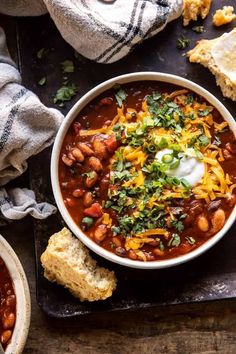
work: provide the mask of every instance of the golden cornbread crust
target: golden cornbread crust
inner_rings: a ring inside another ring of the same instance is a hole
[[[45,251],[41,256],[41,262],[44,269],[44,275],[49,281],[58,283],[69,289],[71,293],[82,301],[86,300],[91,301],[104,300],[111,296],[116,287],[116,278],[114,272],[108,270],[104,268],[97,266],[96,261],[92,259],[86,247],[75,237],[71,233],[67,228],[63,228],[61,231],[51,236],[48,242],[48,245]]]

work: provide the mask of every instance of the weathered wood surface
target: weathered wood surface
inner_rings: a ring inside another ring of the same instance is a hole
[[[133,312],[95,314],[71,320],[56,320],[46,317],[37,306],[35,295],[35,271],[33,229],[33,222],[29,217],[24,220],[10,224],[0,230],[16,251],[25,269],[29,282],[32,299],[32,318],[29,336],[24,353],[41,354],[60,354],[65,353],[92,354],[97,353],[102,354],[151,353],[207,354],[218,353],[227,354],[236,353],[236,300],[161,307],[149,310],[137,310]],[[23,77],[25,84],[38,92],[41,97],[46,104],[50,105],[52,92],[38,88],[36,84],[38,77],[37,67],[32,68],[29,63],[24,61],[24,52],[19,63],[21,68],[25,72],[28,65],[28,76]],[[7,37],[11,52],[16,61],[18,61],[15,27],[15,22],[8,17],[0,18],[0,22],[7,31]],[[30,44],[29,39],[37,35],[38,25],[42,19],[32,20],[21,20],[17,23],[24,29],[31,28],[35,33],[25,39],[26,44]],[[89,72],[89,76],[81,70],[76,81],[84,82],[86,79],[91,87],[96,84],[94,71]],[[104,69],[104,78],[121,73],[117,64],[112,68]],[[28,174],[14,183],[23,186],[28,186]],[[32,62],[38,49],[38,44],[35,40],[35,48],[27,48],[32,54]],[[51,80],[54,81],[54,76],[58,75],[58,68],[52,69]],[[140,64],[140,69],[148,69],[148,60]],[[214,85],[214,78],[206,83],[206,87]],[[58,63],[67,58],[61,55],[57,60]],[[81,83],[80,94],[83,94],[84,89]],[[153,44],[157,46],[158,41],[153,39]],[[47,30],[52,27],[49,23]],[[31,26],[35,20],[35,27]],[[162,54],[156,52],[157,57]],[[216,94],[220,97],[220,91]],[[97,70],[95,65],[93,71]],[[158,65],[162,64],[159,60]]]

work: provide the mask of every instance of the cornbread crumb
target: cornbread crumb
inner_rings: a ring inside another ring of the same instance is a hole
[[[44,275],[49,281],[58,283],[69,289],[71,293],[82,301],[86,300],[91,301],[103,300],[111,296],[116,287],[116,281],[115,273],[104,268],[97,266],[96,261],[92,259],[86,247],[75,237],[71,233],[67,228],[63,228],[60,232],[56,233],[50,237],[47,248],[41,256],[41,262],[44,269]]]
[[[209,12],[212,0],[184,0],[183,15],[183,25],[186,26],[190,23],[191,20],[196,21],[199,15],[203,19],[205,19]]]
[[[235,18],[236,20],[236,14],[234,14],[234,7],[232,6],[224,6],[223,9],[217,9],[213,17],[213,24],[216,26],[221,26],[228,23],[232,22]]]

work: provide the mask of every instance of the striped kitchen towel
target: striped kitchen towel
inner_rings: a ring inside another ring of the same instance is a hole
[[[111,63],[120,59],[126,55],[138,44],[161,31],[167,23],[175,19],[181,15],[182,11],[183,0],[114,0],[112,1],[102,0],[0,0],[0,12],[15,15],[40,15],[48,11],[65,40],[69,43],[82,55],[97,62],[104,63]]]
[[[40,101],[38,97],[21,85],[21,78],[19,73],[9,56],[6,46],[4,33],[0,26],[0,186],[2,186],[14,178],[22,174],[27,169],[27,159],[31,156],[37,154],[52,143],[62,120],[63,116],[59,111],[45,107]],[[8,193],[4,188],[0,188],[0,211],[6,217],[13,219],[18,219],[29,213],[35,217],[40,218],[46,217],[51,213],[55,212],[56,208],[46,203],[37,204],[33,192],[26,190],[15,189]]]

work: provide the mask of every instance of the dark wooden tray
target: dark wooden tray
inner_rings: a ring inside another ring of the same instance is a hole
[[[137,310],[147,307],[230,298],[236,298],[236,259],[235,255],[236,243],[236,225],[234,225],[224,238],[213,248],[202,256],[188,263],[175,268],[157,271],[143,271],[125,268],[108,262],[95,255],[99,264],[115,271],[118,278],[118,286],[113,296],[106,301],[93,303],[81,302],[74,298],[63,288],[51,283],[44,279],[40,262],[40,257],[46,246],[49,237],[63,227],[63,221],[58,213],[44,221],[35,221],[35,240],[37,283],[37,299],[40,307],[49,315],[55,317],[70,317],[95,312],[135,309]],[[110,65],[100,65],[87,60],[75,59],[73,49],[65,43],[48,16],[30,19],[21,19],[17,21],[19,37],[19,55],[24,84],[36,92],[46,105],[53,106],[52,97],[56,90],[62,83],[61,62],[67,59],[73,59],[76,69],[74,74],[69,75],[69,79],[78,86],[78,93],[75,99],[67,105],[63,112],[66,113],[75,101],[86,92],[97,84],[111,77],[125,73],[140,71],[158,71],[176,74],[194,81],[207,89],[223,102],[233,115],[236,110],[236,104],[222,97],[220,90],[216,87],[214,77],[205,69],[199,65],[190,64],[183,55],[185,51],[179,51],[176,47],[177,38],[183,35],[191,40],[190,48],[201,38],[213,38],[233,28],[233,24],[219,29],[213,28],[210,15],[204,23],[206,31],[201,34],[196,33],[189,28],[183,28],[180,19],[170,24],[163,32],[139,46],[128,56],[117,63]],[[46,200],[51,203],[55,203],[51,190],[49,169],[51,149],[48,149],[30,160],[30,167],[31,187],[36,193],[38,200]],[[37,51],[43,47],[49,49],[45,59],[37,59]],[[226,5],[226,1],[215,0],[212,7],[211,14],[217,8]],[[42,76],[47,76],[47,84],[42,87],[37,86],[38,81]]]

